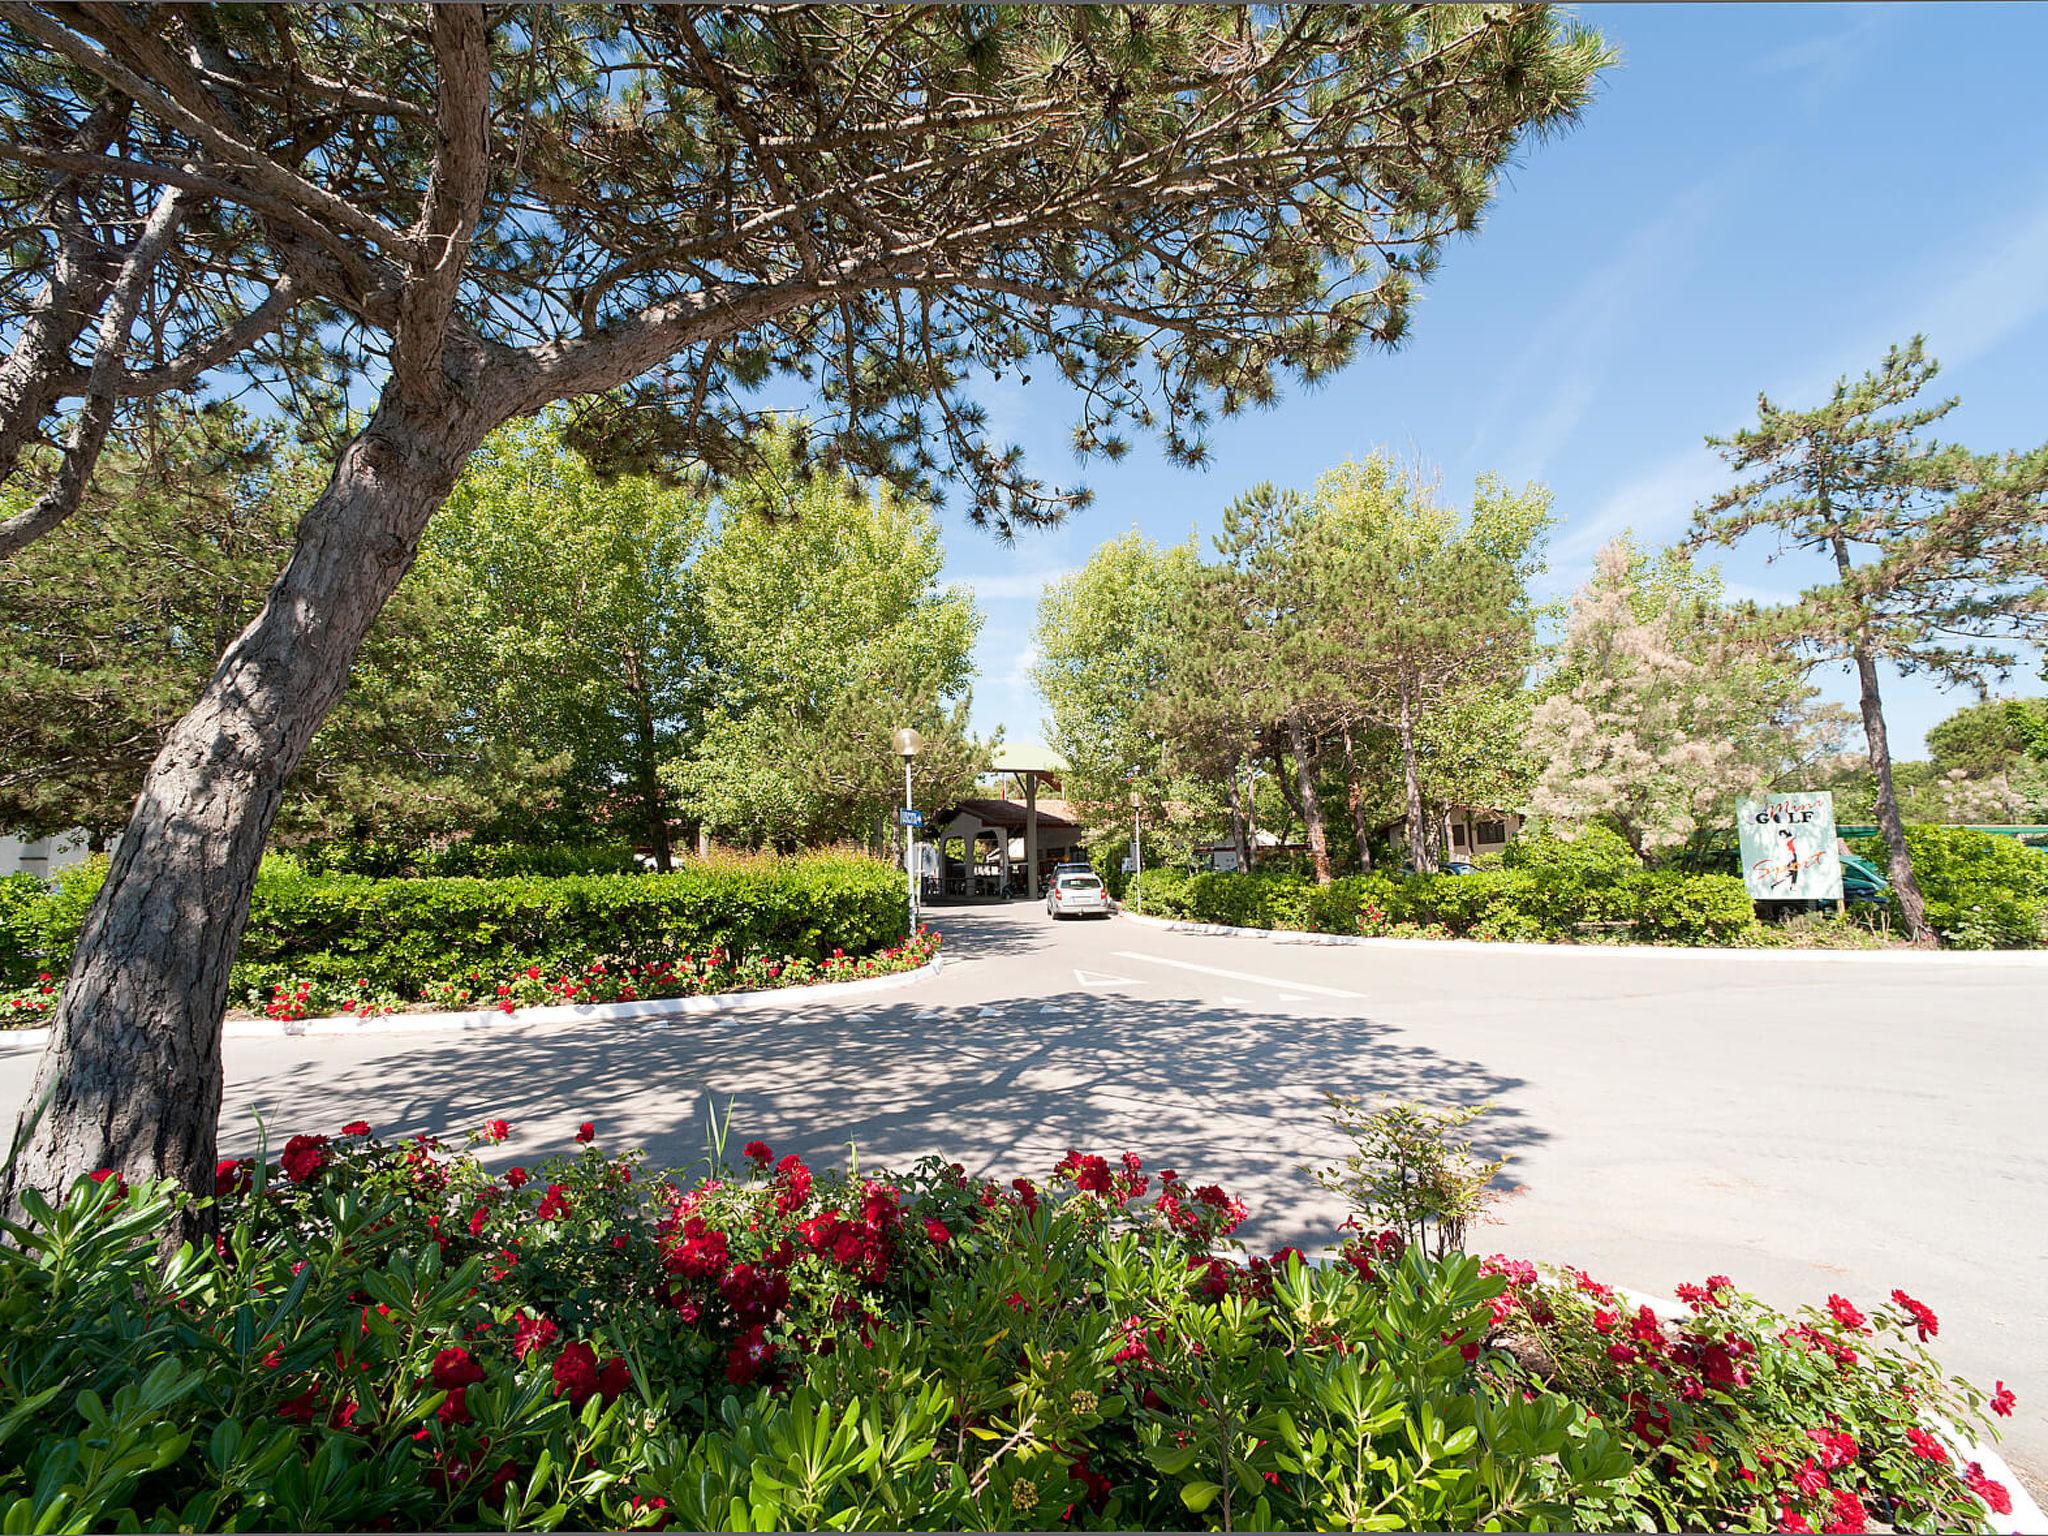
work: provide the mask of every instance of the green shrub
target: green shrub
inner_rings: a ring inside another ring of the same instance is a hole
[[[1554,874],[1568,872],[1589,883],[1610,879],[1640,870],[1643,864],[1624,839],[1610,827],[1595,823],[1578,830],[1570,839],[1542,830],[1525,830],[1506,846],[1500,857],[1505,868],[1539,869]]]
[[[817,1170],[749,1142],[744,1163],[663,1176],[591,1143],[502,1174],[425,1136],[387,1145],[357,1122],[335,1137],[295,1135],[275,1159],[224,1163],[216,1179],[221,1238],[160,1257],[181,1197],[165,1185],[81,1179],[55,1210],[30,1191],[0,1254],[0,1507],[8,1530],[267,1529],[1763,1529],[1794,1513],[1816,1525],[1854,1514],[1900,1530],[1967,1530],[1982,1517],[1961,1469],[1919,1451],[1920,1412],[1977,1427],[1986,1401],[1906,1340],[1917,1321],[1904,1301],[1860,1314],[1776,1314],[1710,1279],[1693,1318],[1647,1323],[1580,1271],[1550,1281],[1516,1259],[1425,1255],[1393,1230],[1359,1232],[1323,1265],[1291,1249],[1247,1259],[1229,1237],[1246,1212],[1221,1189],[1072,1153],[1044,1185],[976,1181],[937,1157],[909,1172]],[[469,1139],[502,1163],[513,1128],[490,1121]]]
[[[640,871],[631,846],[621,841],[596,841],[585,843],[505,844],[463,839],[443,847],[410,847],[378,841],[338,841],[314,844],[290,851],[289,857],[310,874],[354,874],[373,878],[432,877],[506,878],[520,876],[559,877],[583,874],[630,874]]]
[[[791,957],[816,964],[839,948],[857,956],[899,942],[908,932],[901,877],[892,865],[863,856],[835,853],[777,859],[768,857],[692,861],[672,875],[389,879],[302,874],[285,864],[267,864],[257,881],[232,983],[236,995],[267,994],[288,978],[418,997],[426,986],[475,972],[496,977],[532,965],[552,975],[580,972],[597,960],[615,968],[652,965],[717,948],[734,957]],[[67,871],[58,889],[27,914],[43,968],[61,972],[105,868],[102,862]]]
[[[35,974],[34,960],[39,931],[37,912],[48,897],[48,889],[40,878],[26,873],[0,877],[0,988],[21,985]]]
[[[1976,949],[2037,947],[2048,940],[2048,853],[2026,847],[2017,840],[1958,827],[1916,824],[1905,827],[1908,856],[1925,901],[1929,923],[1950,947]],[[1884,869],[1889,854],[1881,837],[1855,839],[1854,850]],[[1902,922],[1894,895],[1894,920]]]
[[[1595,875],[1568,864],[1485,868],[1461,877],[1376,871],[1339,878],[1324,888],[1299,877],[1259,873],[1144,876],[1146,913],[1241,927],[1368,935],[1419,929],[1489,940],[1537,941],[1573,938],[1585,924],[1656,942],[1721,945],[1740,942],[1754,926],[1753,907],[1737,877],[1646,871],[1630,857],[1627,869],[1616,869],[1605,859],[1586,866],[1606,871]]]

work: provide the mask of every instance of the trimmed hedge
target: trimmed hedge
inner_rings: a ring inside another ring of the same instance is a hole
[[[786,956],[820,962],[837,949],[859,955],[901,942],[908,934],[901,876],[891,864],[854,854],[695,861],[669,875],[397,879],[306,875],[285,864],[267,866],[258,879],[232,985],[235,993],[265,989],[287,976],[367,985],[415,997],[427,984],[476,971],[496,976],[534,964],[551,973],[580,970],[594,960],[635,967],[718,948],[735,957]],[[0,954],[18,985],[40,969],[62,972],[105,868],[98,863],[68,871],[58,887],[16,914],[21,940]]]
[[[1325,888],[1292,876],[1147,870],[1139,881],[1138,904],[1146,914],[1254,928],[1352,934],[1435,928],[1453,936],[1501,940],[1553,940],[1573,937],[1581,924],[1624,925],[1629,936],[1642,940],[1687,944],[1725,944],[1739,941],[1754,925],[1754,909],[1739,878],[1722,875],[1683,875],[1637,869],[1603,878],[1548,866],[1490,869],[1456,877],[1376,872],[1340,878]]]
[[[556,877],[596,874],[634,874],[640,869],[631,846],[623,841],[537,844],[481,842],[467,838],[441,848],[408,847],[386,842],[328,842],[291,851],[285,858],[301,865],[307,873],[322,875],[357,875],[375,878],[420,877],[506,878],[520,876]]]

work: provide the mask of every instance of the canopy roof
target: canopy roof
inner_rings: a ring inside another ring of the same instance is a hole
[[[962,814],[971,815],[984,826],[1015,832],[1024,831],[1027,818],[1027,807],[1014,801],[988,798],[967,798],[951,807],[933,823],[935,829],[948,826]],[[1036,814],[1040,833],[1079,830],[1077,822],[1041,807]]]
[[[1069,764],[1062,756],[1045,745],[1036,743],[1003,744],[993,751],[991,770],[998,773],[1034,773],[1056,775],[1068,772]]]

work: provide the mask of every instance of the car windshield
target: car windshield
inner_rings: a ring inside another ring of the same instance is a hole
[[[1061,878],[1060,884],[1063,889],[1078,890],[1092,890],[1100,888],[1100,882],[1094,876],[1065,876]]]

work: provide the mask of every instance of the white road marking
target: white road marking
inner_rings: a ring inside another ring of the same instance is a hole
[[[1138,979],[1084,970],[1076,967],[1073,973],[1077,983],[1083,986],[1091,986],[1121,984],[1133,985],[1147,984]]]
[[[1341,989],[1288,980],[1283,980],[1232,970],[1133,952],[1117,951],[1117,957],[1131,959],[1241,981],[1324,996],[1344,998],[1362,998],[1363,994]]]

